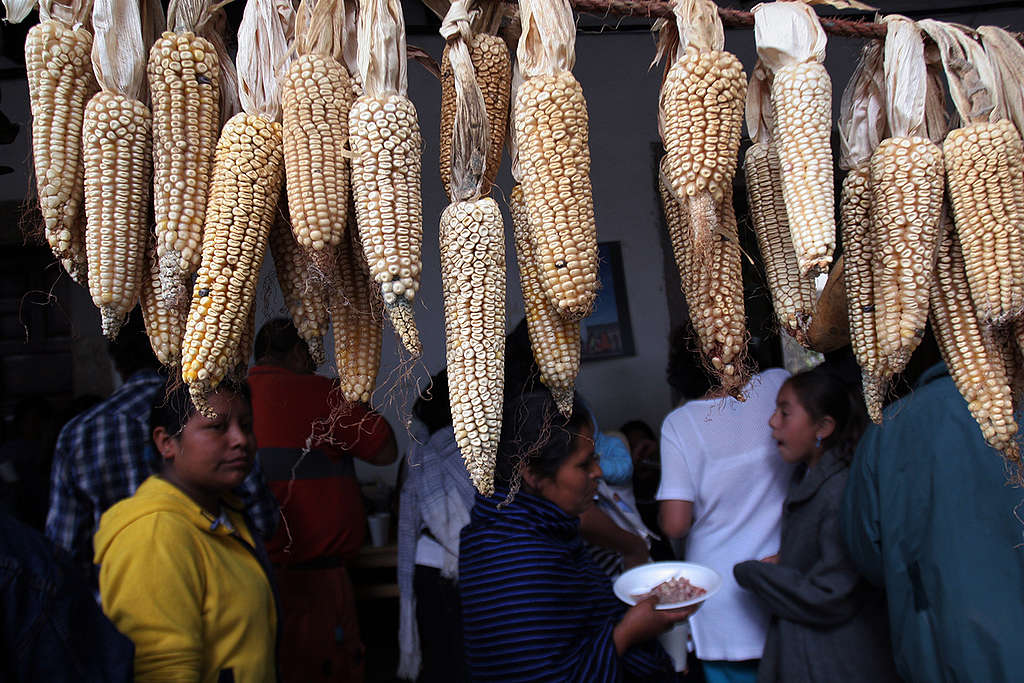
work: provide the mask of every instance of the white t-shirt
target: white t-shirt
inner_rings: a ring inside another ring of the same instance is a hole
[[[769,617],[753,594],[738,587],[731,571],[737,562],[774,555],[779,551],[782,506],[793,469],[782,461],[768,423],[774,410],[777,393],[789,374],[783,369],[769,369],[755,376],[745,388],[746,402],[739,402],[732,398],[690,401],[668,415],[661,426],[661,480],[656,499],[693,502],[693,525],[686,539],[686,559],[712,568],[722,576],[723,586],[690,620],[697,655],[699,659],[737,661],[761,658]]]

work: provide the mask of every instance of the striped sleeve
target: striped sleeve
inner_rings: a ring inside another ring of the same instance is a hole
[[[484,536],[464,539],[461,550],[462,565],[460,570],[466,652],[473,680],[535,681],[540,680],[584,681],[614,681],[620,678],[619,662],[612,639],[613,618],[593,619],[586,604],[600,601],[601,596],[593,594],[591,584],[576,590],[580,582],[568,553],[557,546],[532,542],[502,543],[500,538]]]

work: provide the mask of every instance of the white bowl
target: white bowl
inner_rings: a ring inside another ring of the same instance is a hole
[[[694,563],[673,561],[649,563],[635,567],[620,575],[613,585],[613,590],[618,598],[631,606],[637,604],[638,600],[633,596],[646,594],[663,582],[673,578],[685,577],[692,585],[704,588],[707,593],[683,602],[659,604],[655,608],[661,610],[675,609],[701,603],[720,589],[722,582],[721,576],[711,568]]]

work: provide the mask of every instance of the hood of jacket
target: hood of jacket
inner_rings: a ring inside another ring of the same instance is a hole
[[[94,564],[101,565],[106,552],[117,535],[137,520],[149,515],[167,512],[175,513],[191,521],[202,531],[215,535],[230,536],[231,530],[175,486],[154,474],[144,481],[134,495],[115,504],[102,515],[99,526],[94,538]],[[226,496],[224,503],[232,523],[251,544],[241,511],[241,506]]]

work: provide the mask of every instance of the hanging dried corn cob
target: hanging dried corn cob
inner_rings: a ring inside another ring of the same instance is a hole
[[[830,146],[832,86],[824,64],[826,36],[813,9],[800,2],[769,2],[754,6],[755,38],[759,57],[772,72],[772,100],[776,121],[776,138],[781,166],[782,187],[796,252],[802,275],[815,275],[828,271],[835,245],[834,200],[832,155]]]
[[[579,371],[581,347],[579,322],[563,320],[544,294],[533,249],[527,215],[520,186],[516,186],[509,196],[509,206],[514,225],[517,259],[529,338],[539,370],[541,382],[550,389],[560,411],[566,418],[571,414],[576,376]]]
[[[925,110],[928,83],[922,35],[914,23],[895,14],[885,18],[888,26],[884,50],[884,70],[887,89],[886,110],[890,137],[880,143],[870,157],[871,213],[873,241],[872,266],[877,342],[884,364],[883,377],[901,372],[923,337],[928,317],[929,295],[938,245],[943,196],[942,152],[936,144],[926,137]]]
[[[348,118],[354,95],[348,71],[343,62],[343,46],[341,40],[345,19],[343,0],[302,0],[297,11],[295,50],[298,56],[290,65],[282,83],[283,133],[287,193],[295,238],[302,247],[310,251],[314,263],[322,274],[334,272],[334,250],[340,243],[346,227],[350,188],[349,162],[343,152],[348,136]]]
[[[813,278],[801,275],[792,240],[781,185],[779,160],[773,136],[773,115],[771,111],[769,75],[761,64],[755,67],[747,93],[746,112],[747,124],[753,143],[745,155],[745,169],[750,213],[765,269],[774,309],[780,328],[803,344],[807,344],[807,334],[815,307],[816,294]]]
[[[747,337],[743,293],[742,268],[735,213],[732,202],[732,186],[728,187],[722,205],[721,228],[708,257],[704,259],[698,256],[687,221],[687,213],[671,193],[666,178],[666,160],[662,159],[659,180],[659,189],[690,318],[698,337],[702,354],[711,368],[720,379],[722,392],[744,401],[742,390],[749,377],[745,363]]]
[[[156,246],[155,237],[150,235],[148,241],[144,276],[142,281],[140,301],[144,324],[153,352],[161,364],[176,369],[180,362],[181,345],[186,323],[188,307],[169,307],[161,289],[163,285],[161,278]]]
[[[446,39],[456,95],[452,138],[450,142],[452,203],[443,211],[440,222],[440,252],[445,313],[446,355],[451,409],[456,440],[474,486],[485,496],[494,492],[494,468],[502,422],[505,332],[505,261],[502,216],[495,200],[482,196],[489,133],[485,99],[476,79],[469,49],[472,39],[467,0],[454,0],[439,31]]]
[[[533,237],[533,244],[546,295],[563,318],[577,321],[591,312],[598,286],[597,240],[590,175],[588,116],[582,89],[570,71],[574,63],[575,27],[572,11],[567,0],[542,1],[526,0],[519,3],[522,31],[517,52],[519,67],[525,80],[516,92],[512,118],[522,175],[522,189]]]
[[[322,288],[316,284],[310,271],[312,266],[309,254],[299,245],[294,236],[287,212],[287,206],[282,202],[271,228],[269,242],[278,281],[287,307],[300,337],[305,341],[314,362],[319,365],[325,361],[323,337],[329,326],[326,295]],[[331,264],[332,271],[337,265]]]
[[[136,303],[142,278],[147,238],[151,172],[151,112],[141,98],[144,89],[147,47],[144,43],[139,6],[132,0],[99,0],[93,7],[94,38],[92,57],[96,76],[102,90],[91,99],[85,109],[82,134],[85,175],[86,242],[89,274],[89,286],[93,301],[100,309],[103,335],[115,339],[126,316]]]
[[[246,334],[255,289],[282,187],[283,163],[280,116],[280,96],[274,69],[284,61],[288,48],[286,32],[293,14],[288,0],[251,0],[246,6],[240,27],[238,62],[243,112],[229,120],[218,140],[203,236],[203,259],[195,283],[182,354],[182,376],[199,411],[212,416],[206,397],[237,363],[241,340]]]
[[[372,397],[380,364],[383,316],[380,296],[372,281],[358,237],[354,207],[350,206],[348,227],[337,250],[338,287],[332,290],[329,302],[334,338],[335,357],[342,393],[347,401],[369,403]]]
[[[1014,418],[1012,396],[998,344],[976,316],[965,272],[965,262],[956,233],[947,227],[941,240],[934,287],[931,294],[931,318],[936,338],[951,375],[988,443],[999,452],[1019,474],[1020,454],[1014,438],[1018,428]]]
[[[93,38],[89,28],[91,1],[85,0],[65,5],[49,0],[40,2],[40,23],[30,29],[25,41],[25,60],[32,117],[32,142],[37,191],[47,241],[55,256],[73,279],[80,284],[87,285],[88,273],[85,244],[84,185],[84,162],[82,158],[82,125],[86,104],[98,89],[91,62]]]
[[[880,314],[875,305],[872,260],[874,249],[874,234],[871,228],[870,158],[872,153],[886,136],[885,97],[885,83],[882,41],[871,41],[863,48],[859,64],[843,95],[839,123],[839,133],[841,145],[840,166],[848,171],[842,186],[840,210],[844,258],[844,275],[851,344],[856,359],[861,368],[863,393],[869,417],[876,423],[881,423],[885,387],[889,374],[877,343],[876,320]]]
[[[200,27],[212,21],[208,0],[183,0],[170,3],[168,21],[171,28],[155,42],[149,53],[148,74],[153,107],[154,210],[162,294],[168,307],[187,307],[189,281],[201,262],[202,228],[205,214],[210,171],[220,126],[220,64],[215,45],[199,35]]]
[[[502,151],[505,145],[505,133],[508,129],[509,106],[512,84],[512,61],[505,40],[494,34],[500,24],[503,12],[488,13],[490,21],[482,30],[477,30],[478,22],[471,17],[473,28],[476,32],[469,44],[469,54],[473,61],[473,70],[487,110],[487,159],[484,165],[484,178],[480,193],[484,196],[489,194],[502,162]],[[452,197],[452,134],[455,123],[455,77],[449,57],[450,45],[445,45],[441,57],[441,108],[440,159],[441,179],[446,197]],[[473,11],[473,15],[481,13],[478,9]],[[501,6],[498,2],[489,4]]]
[[[735,174],[743,120],[746,78],[739,60],[731,53],[724,51],[724,29],[715,4],[709,0],[672,0],[675,24],[665,21],[659,57],[667,51],[666,72],[659,97],[659,127],[666,152],[665,168],[673,195],[683,203],[698,254],[706,256],[716,239],[721,220],[721,205]]]
[[[1015,321],[1024,309],[1024,147],[1014,125],[1006,119],[994,120],[998,110],[998,94],[990,62],[979,45],[955,26],[929,20],[918,22],[939,45],[952,99],[964,125],[949,133],[943,144],[946,178],[957,231],[963,251],[968,281],[979,318],[983,324],[1000,326]]]
[[[420,193],[421,151],[422,142],[415,107],[406,95],[407,89],[405,27],[400,3],[396,0],[360,0],[358,21],[359,39],[358,46],[359,66],[365,94],[356,99],[349,113],[350,145],[355,156],[352,161],[352,182],[361,242],[372,276],[380,285],[386,311],[397,334],[410,354],[417,356],[422,352],[412,305],[418,290],[421,266],[422,212]]]

